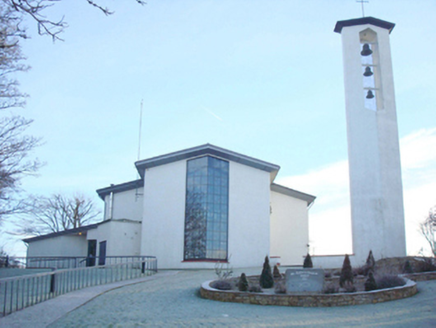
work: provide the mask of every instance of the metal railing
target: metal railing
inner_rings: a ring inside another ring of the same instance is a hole
[[[157,259],[148,255],[145,259],[123,263],[71,269],[65,269],[31,275],[0,279],[0,314],[3,316],[69,292],[88,287],[99,285],[151,275],[157,272]]]
[[[39,256],[40,257],[0,257],[0,267],[10,267],[33,268],[41,268],[62,269],[86,267],[94,266],[99,264],[102,265],[108,265],[133,262],[147,259],[153,257],[147,256],[110,256],[100,257],[96,256],[90,257],[80,256],[76,257],[70,256],[47,256],[43,257]]]

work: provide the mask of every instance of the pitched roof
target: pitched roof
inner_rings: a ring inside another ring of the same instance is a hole
[[[339,21],[337,22],[334,29],[334,32],[341,33],[343,27],[347,27],[351,26],[360,25],[370,24],[376,26],[387,29],[391,33],[395,25],[395,24],[372,17],[364,17],[360,18],[354,19]]]
[[[100,224],[96,223],[98,224],[93,224],[73,229],[66,230],[58,232],[55,232],[39,236],[23,239],[23,241],[27,243],[50,238],[65,235],[77,234],[83,232],[93,229],[98,228],[96,227]]]
[[[272,173],[273,177],[274,178],[280,168],[278,165],[270,163],[235,152],[209,144],[205,144],[199,146],[178,151],[143,160],[137,161],[135,165],[142,179],[144,178],[145,169],[162,165],[186,159],[206,155],[211,155],[226,159],[231,161],[236,162],[255,168]]]
[[[63,231],[55,232],[47,234],[34,237],[23,239],[23,241],[27,243],[51,238],[66,235],[73,235],[88,231],[89,230],[95,229],[99,226],[103,224],[115,222],[129,223],[142,224],[142,221],[139,221],[127,219],[108,219],[110,220],[105,220],[97,223],[84,226],[78,228],[65,230]]]

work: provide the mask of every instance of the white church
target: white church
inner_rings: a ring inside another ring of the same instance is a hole
[[[100,189],[96,191],[104,203],[104,221],[72,230],[25,239],[28,244],[28,256],[129,256],[150,255],[158,257],[159,268],[213,268],[217,262],[230,262],[233,267],[260,266],[265,255],[278,258],[281,265],[301,265],[306,254],[309,237],[308,211],[316,197],[274,183],[280,166],[209,144],[199,146],[135,162],[140,179]],[[342,35],[347,124],[353,252],[351,259],[354,266],[363,264],[369,251],[373,251],[375,258],[405,256],[406,252],[400,157],[389,36],[395,24],[371,17],[337,21],[334,31]],[[343,256],[314,258],[314,266],[341,267]]]
[[[273,183],[280,166],[207,144],[135,162],[140,179],[96,190],[105,204],[104,220],[99,223],[59,233],[55,233],[24,240],[29,244],[28,256],[127,256],[152,255],[158,258],[159,268],[213,268],[217,261],[224,262],[229,261],[236,267],[260,266],[266,255],[279,256],[282,264],[301,264],[307,251],[308,237],[308,209],[316,197]]]

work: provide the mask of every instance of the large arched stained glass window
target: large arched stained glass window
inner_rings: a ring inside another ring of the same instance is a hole
[[[229,162],[209,156],[206,156],[187,161],[186,205],[185,212],[184,260],[227,260],[228,225],[228,200]]]

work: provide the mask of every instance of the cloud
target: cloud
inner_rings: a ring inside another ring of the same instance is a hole
[[[298,176],[292,176],[279,179],[277,183],[317,196],[314,206],[310,209],[310,242],[312,251],[316,254],[341,254],[352,251],[351,240],[351,228],[349,190],[348,161],[343,160]],[[418,231],[418,225],[426,216],[430,208],[436,205],[436,128],[418,130],[404,137],[400,141],[402,168],[403,190],[407,245],[408,254],[417,254],[421,248],[428,249],[426,242]]]

